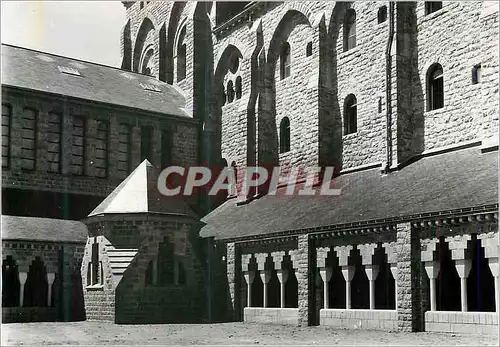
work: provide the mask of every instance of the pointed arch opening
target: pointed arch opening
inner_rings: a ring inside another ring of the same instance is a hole
[[[346,13],[344,20],[344,51],[347,51],[356,47],[356,13],[354,9],[349,9]]]
[[[285,117],[281,120],[280,125],[280,134],[279,139],[280,139],[279,143],[280,147],[280,153],[285,153],[290,151],[290,121],[288,117]]]

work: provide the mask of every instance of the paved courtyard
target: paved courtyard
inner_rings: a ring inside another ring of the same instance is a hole
[[[17,345],[283,345],[309,345],[313,346],[324,345],[424,345],[429,346],[448,345],[498,345],[498,336],[449,334],[423,333],[395,333],[368,331],[338,330],[325,327],[300,327],[235,323],[213,324],[198,324],[186,325],[182,324],[158,325],[117,325],[108,323],[92,322],[80,322],[60,323],[19,323],[2,325],[2,346]]]

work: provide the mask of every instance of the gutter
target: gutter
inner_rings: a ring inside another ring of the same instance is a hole
[[[391,91],[392,75],[391,77],[392,69],[392,62],[391,53],[393,41],[394,31],[394,2],[390,0],[389,5],[389,33],[386,50],[386,161],[385,166],[382,171],[387,174],[390,170],[392,163],[392,134],[391,130],[392,120],[392,98]]]

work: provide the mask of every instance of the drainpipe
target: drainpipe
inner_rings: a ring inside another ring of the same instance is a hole
[[[384,170],[384,173],[388,173],[392,164],[392,133],[391,129],[392,117],[392,103],[391,86],[392,80],[391,76],[392,72],[392,64],[391,53],[393,41],[394,31],[394,2],[390,0],[389,5],[389,33],[386,50],[386,162]]]

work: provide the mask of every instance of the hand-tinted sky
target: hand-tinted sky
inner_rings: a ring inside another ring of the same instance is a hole
[[[120,45],[120,34],[125,22],[125,9],[121,1],[25,1],[1,1],[1,42],[29,48],[117,67],[121,66]]]

